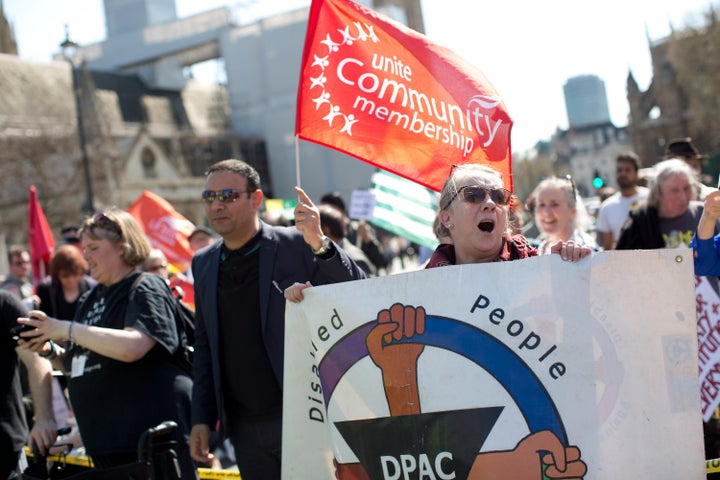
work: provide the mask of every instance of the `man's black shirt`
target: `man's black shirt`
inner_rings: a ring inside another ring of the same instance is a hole
[[[259,290],[259,256],[261,232],[259,233],[239,249],[231,250],[223,245],[222,248],[218,282],[218,303],[222,381],[226,409],[229,416],[252,417],[274,411],[282,406],[282,392],[271,366],[262,338]]]

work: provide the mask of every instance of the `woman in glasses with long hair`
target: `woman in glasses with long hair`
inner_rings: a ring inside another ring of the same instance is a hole
[[[489,166],[473,164],[466,164],[453,168],[442,189],[439,201],[438,223],[436,233],[452,239],[452,244],[440,244],[429,261],[426,268],[430,268],[448,265],[517,260],[537,255],[537,252],[522,235],[510,235],[509,230],[509,205],[512,198],[511,192],[505,188],[501,174]],[[588,255],[593,250],[589,248],[571,241],[554,243],[551,247],[551,252],[560,254],[564,260],[576,261]]]
[[[549,177],[542,180],[536,187],[532,195],[535,200],[534,216],[536,224],[540,230],[540,238],[541,242],[538,246],[538,254],[551,254],[551,246],[559,242],[566,242],[570,241],[580,245],[585,245],[593,249],[598,248],[595,239],[587,231],[590,226],[590,217],[576,191],[572,177]]]
[[[27,332],[21,344],[39,352],[67,375],[70,398],[84,444],[96,468],[108,468],[137,462],[138,439],[143,432],[168,420],[179,424],[175,436],[181,478],[196,478],[197,473],[186,446],[189,423],[192,382],[189,371],[178,357],[182,344],[182,332],[176,327],[172,294],[161,277],[154,275],[140,275],[139,267],[151,252],[151,245],[141,228],[130,214],[116,208],[86,219],[80,231],[81,245],[92,275],[98,284],[82,297],[73,321],[53,319],[40,311],[31,311],[28,318],[20,318],[17,322],[36,327],[34,331]],[[66,340],[66,348],[54,344],[59,340]]]

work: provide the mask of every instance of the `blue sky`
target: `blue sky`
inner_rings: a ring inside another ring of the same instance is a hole
[[[657,40],[669,34],[671,24],[677,29],[689,24],[696,24],[711,5],[720,6],[720,0],[612,0],[593,2],[578,0],[554,0],[550,3],[531,0],[508,0],[491,3],[474,0],[421,0],[427,35],[433,40],[454,50],[483,71],[503,98],[515,122],[512,139],[515,152],[529,149],[538,140],[548,139],[557,128],[567,128],[567,122],[562,87],[570,76],[595,73],[605,81],[612,120],[618,126],[626,125],[628,112],[625,89],[628,70],[632,71],[641,88],[647,88],[651,79],[648,39]],[[21,58],[48,63],[64,37],[64,24],[68,24],[73,39],[81,44],[101,41],[105,35],[103,0],[0,0],[15,30]],[[240,11],[246,15],[258,15],[274,11],[309,5],[309,0],[247,0],[240,2],[213,0],[176,0],[178,15],[182,17],[219,6],[245,5]]]

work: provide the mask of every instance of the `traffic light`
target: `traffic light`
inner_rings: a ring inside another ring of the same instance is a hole
[[[599,189],[603,187],[605,183],[603,179],[600,175],[599,171],[596,168],[594,172],[594,177],[592,183],[594,188]]]

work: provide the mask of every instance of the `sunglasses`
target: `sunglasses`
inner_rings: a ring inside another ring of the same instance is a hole
[[[573,196],[573,200],[575,200],[578,198],[578,194],[576,185],[572,175],[568,174],[566,176],[565,174],[565,179],[571,184]]]
[[[443,210],[449,207],[456,198],[459,197],[465,202],[470,203],[476,203],[483,202],[488,194],[490,198],[496,205],[505,206],[509,204],[513,195],[509,190],[502,188],[489,188],[472,185],[468,185],[460,188],[451,198],[447,203]]]
[[[122,231],[118,223],[113,220],[104,213],[102,212],[98,212],[92,217],[92,221],[90,225],[91,228],[95,226],[115,233],[122,237]]]
[[[224,189],[218,191],[204,190],[201,195],[204,202],[208,204],[212,204],[216,199],[223,203],[228,203],[235,202],[239,198],[240,194],[245,193],[253,193],[250,191],[240,191],[233,189]]]

